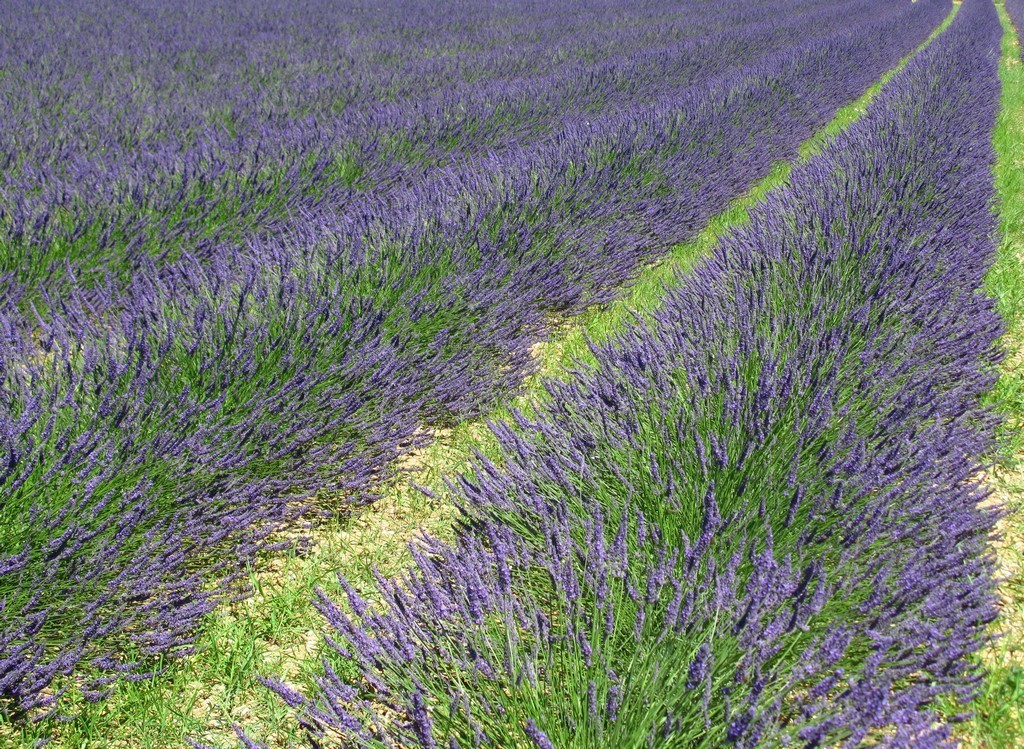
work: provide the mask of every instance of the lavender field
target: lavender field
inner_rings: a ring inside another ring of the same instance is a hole
[[[1017,563],[1024,440],[1024,77],[1014,24],[1024,30],[1020,0],[767,0],[449,1],[193,0],[13,0],[0,16],[0,746],[553,748],[1024,746],[1024,565]]]

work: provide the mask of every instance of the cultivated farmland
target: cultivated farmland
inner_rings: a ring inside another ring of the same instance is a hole
[[[871,0],[460,2],[68,0],[14,1],[0,20],[0,746],[83,747],[494,747],[498,749],[805,746],[1024,746],[1024,613],[1020,457],[1024,452],[1024,74],[1016,29],[1024,29],[1024,2]]]

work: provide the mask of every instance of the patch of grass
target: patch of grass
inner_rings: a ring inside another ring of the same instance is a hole
[[[993,501],[1003,506],[1007,513],[999,525],[1000,536],[993,545],[1003,582],[1000,587],[1000,616],[993,626],[998,639],[980,655],[989,673],[975,707],[974,718],[961,727],[960,737],[966,746],[988,749],[1009,749],[1024,745],[1024,66],[1021,62],[1021,46],[1003,5],[997,4],[1004,30],[1000,71],[1002,86],[1002,105],[993,138],[997,157],[995,173],[1001,234],[997,258],[987,278],[987,288],[994,298],[1007,327],[1002,341],[1007,354],[999,380],[991,395],[991,405],[1004,415],[1003,437],[990,474]]]

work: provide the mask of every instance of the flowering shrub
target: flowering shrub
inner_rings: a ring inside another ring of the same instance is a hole
[[[1006,0],[1005,7],[1009,15],[1014,27],[1018,32],[1024,25],[1024,4],[1019,0]]]
[[[80,2],[41,34],[4,32],[4,55],[25,61],[0,79],[9,121],[31,135],[52,119],[58,138],[32,137],[0,147],[8,166],[0,194],[11,283],[0,300],[0,493],[0,703],[9,713],[55,708],[72,672],[83,676],[88,699],[101,699],[117,677],[144,678],[158,656],[188,654],[196,623],[226,594],[273,531],[312,511],[336,511],[367,501],[394,457],[418,439],[418,428],[478,414],[517,387],[530,366],[529,350],[552,312],[574,312],[605,298],[643,262],[687,237],[854,97],[928,35],[949,8],[937,0],[901,5],[865,0],[825,7],[789,0],[764,11],[730,4],[680,20],[680,10],[640,2],[606,30],[564,47],[564,31],[611,12],[583,5],[540,21],[528,55],[512,43],[532,38],[530,10],[515,10],[528,29],[509,24],[504,6],[485,7],[456,22],[417,5],[396,13],[397,33],[356,33],[375,24],[373,13],[311,24],[289,14],[292,4],[268,5],[269,13],[220,17],[226,6],[214,4],[188,21],[146,2],[103,31],[101,7]],[[114,56],[98,51],[135,30],[164,41]],[[320,68],[319,53],[339,24],[355,29]],[[406,48],[437,31],[438,46],[424,58]],[[38,28],[26,5],[10,29]],[[435,79],[439,87],[422,110],[418,87]],[[166,88],[167,109],[137,110]],[[11,98],[28,80],[35,87],[27,105]],[[339,141],[365,148],[336,161]],[[466,151],[442,142],[453,133]]]
[[[96,0],[17,4],[8,10],[0,45],[3,133],[0,137],[0,272],[54,294],[113,275],[123,282],[152,256],[163,262],[182,253],[215,258],[223,245],[287,230],[299,215],[326,210],[349,218],[386,216],[405,205],[414,187],[432,193],[446,181],[432,178],[438,169],[507,150],[526,153],[580,137],[578,129],[630,123],[653,102],[672,108],[681,94],[833,36],[838,28],[866,38],[872,25],[899,20],[907,37],[887,40],[904,52],[942,17],[941,1],[912,9],[868,0],[821,6],[804,0],[776,0],[767,4],[661,4],[630,0],[607,7],[577,1],[549,9],[481,3],[453,14],[419,2],[359,9],[312,0],[294,4],[263,2],[239,11],[236,3],[212,2],[186,12],[157,0],[146,0],[127,9],[109,8]],[[842,94],[845,76],[817,81]],[[492,165],[484,160],[470,171],[478,182]]]
[[[980,287],[994,251],[991,133],[997,108],[1000,23],[989,0],[968,0],[950,27],[883,90],[865,117],[801,168],[691,274],[681,278],[651,325],[639,324],[594,351],[597,363],[569,382],[552,382],[536,413],[492,426],[503,450],[496,462],[480,457],[474,471],[449,482],[465,513],[454,545],[428,539],[413,546],[414,564],[399,580],[378,580],[374,606],[348,584],[345,604],[319,596],[333,651],[315,694],[305,695],[280,682],[267,681],[298,713],[319,745],[449,747],[836,746],[942,746],[951,739],[932,708],[940,696],[968,703],[980,677],[970,655],[983,644],[995,610],[991,563],[985,548],[997,513],[978,508],[986,493],[976,477],[993,438],[994,418],[980,404],[996,375],[1000,321]]]

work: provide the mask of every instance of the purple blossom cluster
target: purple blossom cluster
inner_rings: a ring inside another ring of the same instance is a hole
[[[835,31],[900,19],[908,23],[908,41],[919,37],[920,15],[935,26],[935,1],[928,10],[860,0],[825,5],[808,0],[776,0],[765,4],[633,1],[609,5],[573,2],[550,9],[494,3],[450,8],[412,1],[382,8],[305,0],[297,4],[265,0],[240,10],[231,2],[206,3],[186,11],[158,0],[136,3],[128,10],[93,0],[66,3],[17,3],[9,9],[0,38],[1,109],[0,271],[31,288],[40,283],[54,295],[87,280],[97,284],[106,274],[129,275],[150,257],[162,262],[183,252],[202,257],[216,256],[221,245],[276,233],[296,216],[323,208],[342,215],[377,215],[380,202],[404,206],[414,185],[431,192],[435,170],[508,147],[521,154],[575,135],[572,130],[654,102],[670,103],[689,89],[835,35]]]
[[[944,0],[906,4],[861,0],[830,5],[788,0],[750,8],[746,3],[577,3],[549,11],[526,5],[466,3],[449,14],[410,1],[382,16],[376,7],[260,2],[245,10],[213,2],[171,11],[165,3],[137,3],[127,12],[84,0],[54,12],[20,4],[0,30],[2,116],[0,155],[6,165],[0,187],[0,263],[14,257],[0,312],[0,709],[15,716],[52,712],[77,674],[88,699],[101,699],[118,678],[144,679],[161,657],[189,654],[196,625],[224,596],[240,594],[238,578],[276,531],[316,512],[338,512],[368,501],[398,454],[420,440],[421,428],[476,415],[519,387],[549,317],[603,300],[641,264],[690,236],[735,197],[924,39],[949,10]],[[250,217],[227,228],[225,215]]]
[[[1008,14],[1012,24],[1016,31],[1019,39],[1020,38],[1021,30],[1024,26],[1024,3],[1020,0],[1006,0],[1004,6]]]
[[[951,705],[970,703],[981,675],[974,654],[996,612],[988,541],[998,512],[978,507],[987,494],[978,477],[997,422],[982,403],[997,374],[1001,322],[981,286],[995,249],[991,135],[998,105],[1000,24],[991,0],[966,0],[950,27],[885,87],[863,118],[802,167],[692,273],[681,276],[654,320],[634,325],[595,353],[572,380],[547,382],[547,396],[529,413],[492,426],[502,452],[447,484],[464,511],[455,543],[425,538],[412,545],[414,563],[399,579],[378,579],[372,603],[343,579],[344,603],[320,593],[317,605],[329,625],[329,655],[312,696],[278,681],[266,681],[299,714],[316,746],[443,747],[949,746]]]

